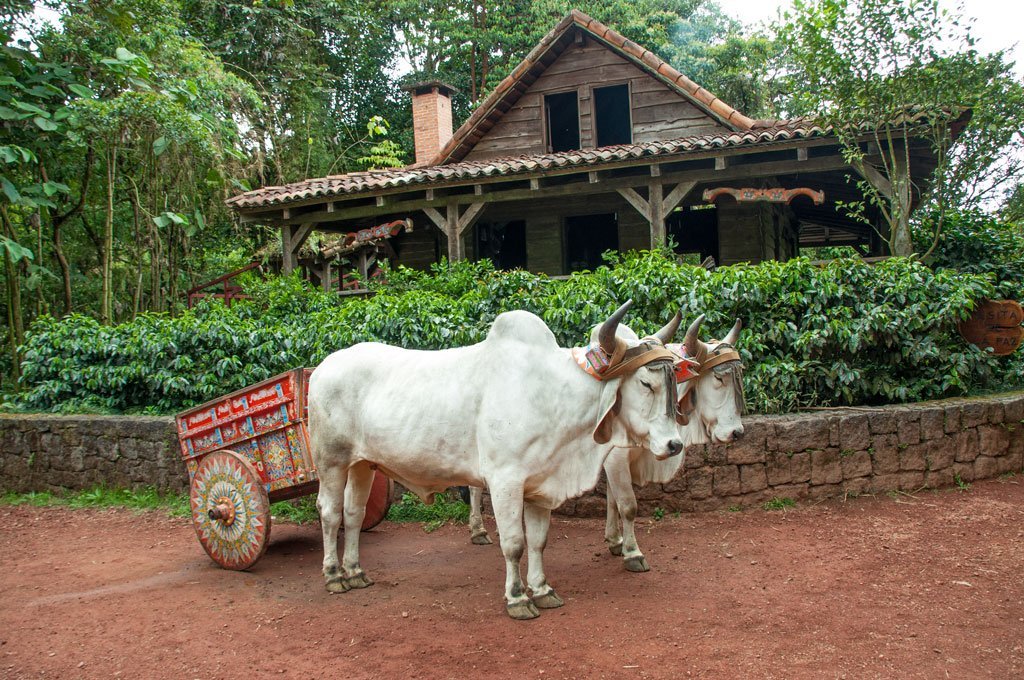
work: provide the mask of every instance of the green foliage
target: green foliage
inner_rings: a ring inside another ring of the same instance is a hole
[[[464,524],[468,523],[470,506],[461,500],[451,500],[444,494],[435,494],[434,502],[430,505],[425,504],[413,493],[404,493],[400,501],[392,505],[389,509],[386,519],[393,522],[422,522],[424,530],[429,533],[434,531],[450,521]]]
[[[767,511],[772,511],[785,510],[791,508],[796,507],[796,503],[793,499],[786,497],[775,497],[763,504],[763,508]]]
[[[1024,300],[1024,226],[1020,223],[1012,223],[979,210],[951,213],[946,216],[942,233],[931,256],[931,263],[933,267],[980,274],[991,274],[994,278],[999,296],[1007,299]],[[926,226],[917,232],[919,242],[930,237],[931,229]],[[934,221],[934,216],[928,216],[922,221],[926,223]]]
[[[959,474],[954,475],[954,481],[959,492],[966,492],[970,490],[971,484],[963,480]]]
[[[316,496],[312,495],[292,500],[273,503],[270,507],[270,513],[274,521],[287,521],[299,524],[319,522],[319,514],[316,504]]]
[[[24,347],[22,408],[47,410],[90,409],[163,414],[208,401],[291,368],[316,365],[330,353],[361,341],[379,341],[411,348],[440,349],[482,341],[495,315],[510,309],[527,309],[541,316],[564,347],[584,344],[591,330],[628,297],[635,301],[627,323],[640,334],[653,333],[681,308],[687,320],[706,313],[705,337],[722,336],[737,317],[746,324],[739,347],[747,367],[744,376],[749,407],[757,413],[785,412],[812,405],[842,405],[913,401],[1019,385],[1021,372],[961,341],[954,324],[969,315],[977,300],[992,297],[996,289],[986,277],[945,270],[936,272],[912,260],[893,258],[872,267],[855,258],[814,266],[807,259],[707,269],[679,264],[667,252],[609,253],[609,265],[559,281],[521,271],[497,272],[489,262],[435,265],[431,273],[400,269],[388,272],[389,282],[369,298],[342,298],[316,290],[295,276],[249,281],[250,300],[228,307],[211,300],[177,317],[149,313],[117,326],[104,326],[89,317],[41,318],[31,326]]]
[[[136,510],[165,510],[173,516],[186,517],[191,515],[190,502],[185,494],[161,493],[150,486],[136,490],[107,488],[103,486],[97,486],[87,490],[71,491],[60,494],[45,492],[36,492],[22,493],[8,492],[0,495],[0,504],[9,505],[29,505],[35,507],[61,506],[75,508],[124,508]]]

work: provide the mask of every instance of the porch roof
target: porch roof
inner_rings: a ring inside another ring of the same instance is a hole
[[[312,199],[341,196],[370,195],[380,191],[415,185],[422,186],[477,180],[487,177],[540,174],[550,170],[583,167],[593,168],[630,161],[659,160],[722,149],[745,147],[764,147],[795,140],[829,136],[831,130],[808,117],[787,120],[765,121],[746,131],[706,135],[607,147],[476,161],[466,161],[426,167],[407,167],[387,170],[359,172],[306,180],[281,186],[270,186],[240,194],[227,200],[229,206],[239,211],[284,205]]]

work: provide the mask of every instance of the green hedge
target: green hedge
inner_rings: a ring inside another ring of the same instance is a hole
[[[720,268],[714,272],[681,264],[659,251],[609,256],[609,265],[559,281],[521,271],[495,272],[489,262],[440,265],[428,273],[401,269],[389,273],[388,282],[373,298],[343,299],[311,289],[295,277],[250,282],[251,300],[228,309],[213,300],[179,316],[148,315],[112,328],[85,317],[42,318],[31,327],[24,348],[22,409],[172,412],[216,397],[295,366],[316,364],[331,352],[363,340],[377,340],[412,348],[445,348],[481,341],[496,314],[509,309],[527,309],[541,315],[564,346],[582,343],[592,327],[628,297],[636,302],[627,322],[641,333],[655,331],[680,306],[688,319],[707,313],[706,334],[724,334],[736,317],[747,325],[741,340],[749,408],[758,413],[784,412],[810,405],[868,404],[936,398],[1020,385],[1021,359],[997,359],[963,342],[955,332],[955,322],[968,316],[976,301],[995,294],[990,277],[933,270],[910,260],[891,259],[873,267],[853,258],[817,266],[804,259]]]

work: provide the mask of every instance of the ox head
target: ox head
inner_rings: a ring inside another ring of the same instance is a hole
[[[680,391],[680,410],[696,416],[706,438],[713,443],[730,443],[743,436],[744,430],[741,418],[744,410],[744,396],[742,378],[742,365],[734,348],[743,325],[739,319],[723,340],[705,343],[699,339],[700,326],[706,317],[702,314],[691,325],[687,331],[683,344],[687,356],[696,360],[701,364],[699,376],[682,384]]]
[[[628,301],[605,322],[593,330],[592,337],[612,359],[611,373],[617,377],[609,379],[602,393],[598,423],[593,436],[598,443],[627,448],[638,446],[648,449],[660,460],[679,454],[683,449],[677,422],[677,389],[671,357],[664,351],[664,345],[675,333],[681,321],[679,314],[652,337],[641,339],[630,329],[619,324],[632,303]]]

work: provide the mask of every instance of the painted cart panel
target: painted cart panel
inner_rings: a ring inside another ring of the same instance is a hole
[[[198,469],[200,460],[211,452],[228,449],[242,456],[252,464],[272,501],[314,491],[318,477],[310,453],[306,424],[308,379],[312,369],[298,368],[176,415],[177,432],[183,457],[192,483]]]

